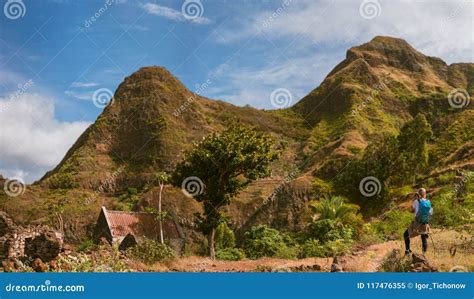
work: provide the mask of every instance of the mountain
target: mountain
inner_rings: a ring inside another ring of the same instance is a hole
[[[167,70],[161,67],[144,67],[125,79],[118,87],[111,102],[95,122],[83,133],[58,165],[37,182],[28,187],[22,196],[9,198],[2,194],[0,198],[4,207],[19,222],[57,224],[59,214],[64,219],[68,240],[78,240],[89,231],[103,204],[112,208],[123,208],[128,201],[139,199],[134,208],[139,209],[156,204],[153,173],[164,170],[170,172],[192,143],[213,132],[222,130],[230,119],[237,119],[264,132],[274,135],[283,153],[282,158],[272,165],[272,177],[252,183],[227,210],[233,226],[242,230],[257,223],[267,223],[279,228],[294,229],[305,225],[307,201],[316,195],[341,169],[345,162],[359,158],[367,145],[384,134],[398,134],[401,127],[419,113],[426,114],[436,134],[430,146],[435,158],[432,167],[432,173],[442,173],[443,169],[473,167],[474,149],[472,131],[474,113],[463,92],[474,94],[474,64],[463,63],[448,65],[440,59],[422,54],[401,39],[379,36],[365,44],[349,49],[345,59],[332,70],[320,85],[291,108],[267,111],[246,107],[240,107],[203,97],[198,94],[207,87],[205,82],[195,93],[189,90]],[[201,209],[194,200],[184,196],[179,188],[165,187],[164,208],[169,211],[192,233],[193,214]],[[465,100],[467,104],[454,109],[447,99],[450,94]]]

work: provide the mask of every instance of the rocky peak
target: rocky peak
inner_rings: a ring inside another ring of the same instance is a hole
[[[377,36],[369,42],[359,46],[351,48],[347,51],[347,60],[352,61],[361,58],[368,62],[372,67],[376,67],[380,65],[384,65],[414,72],[418,72],[422,70],[424,65],[429,63],[428,57],[417,51],[403,39],[383,36]]]
[[[174,76],[164,67],[154,66],[144,67],[135,72],[131,75],[125,78],[123,82],[119,86],[115,94],[114,98],[119,104],[125,100],[132,100],[137,98],[146,97],[146,98],[151,97],[155,98],[160,97],[168,98],[172,97],[176,97],[180,98],[189,96],[190,94],[189,90]]]

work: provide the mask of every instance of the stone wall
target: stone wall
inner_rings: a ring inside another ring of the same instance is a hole
[[[30,226],[24,227],[16,225],[6,213],[0,211],[0,259],[28,257],[34,259],[39,258],[43,261],[49,261],[55,258],[61,251],[63,243],[63,235],[45,226]]]

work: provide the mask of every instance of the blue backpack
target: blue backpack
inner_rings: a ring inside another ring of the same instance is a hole
[[[428,224],[430,220],[431,214],[430,216],[431,207],[432,209],[431,202],[428,200],[419,200],[419,207],[418,212],[416,216],[416,221],[419,223],[424,224]]]

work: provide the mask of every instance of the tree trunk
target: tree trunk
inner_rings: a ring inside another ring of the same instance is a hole
[[[208,237],[208,241],[210,257],[211,259],[215,259],[215,245],[214,247],[215,228],[213,227],[211,231],[211,232]]]
[[[160,241],[161,244],[164,244],[164,240],[162,222],[162,196],[163,184],[160,184],[159,198],[158,203],[158,207],[159,223]]]

